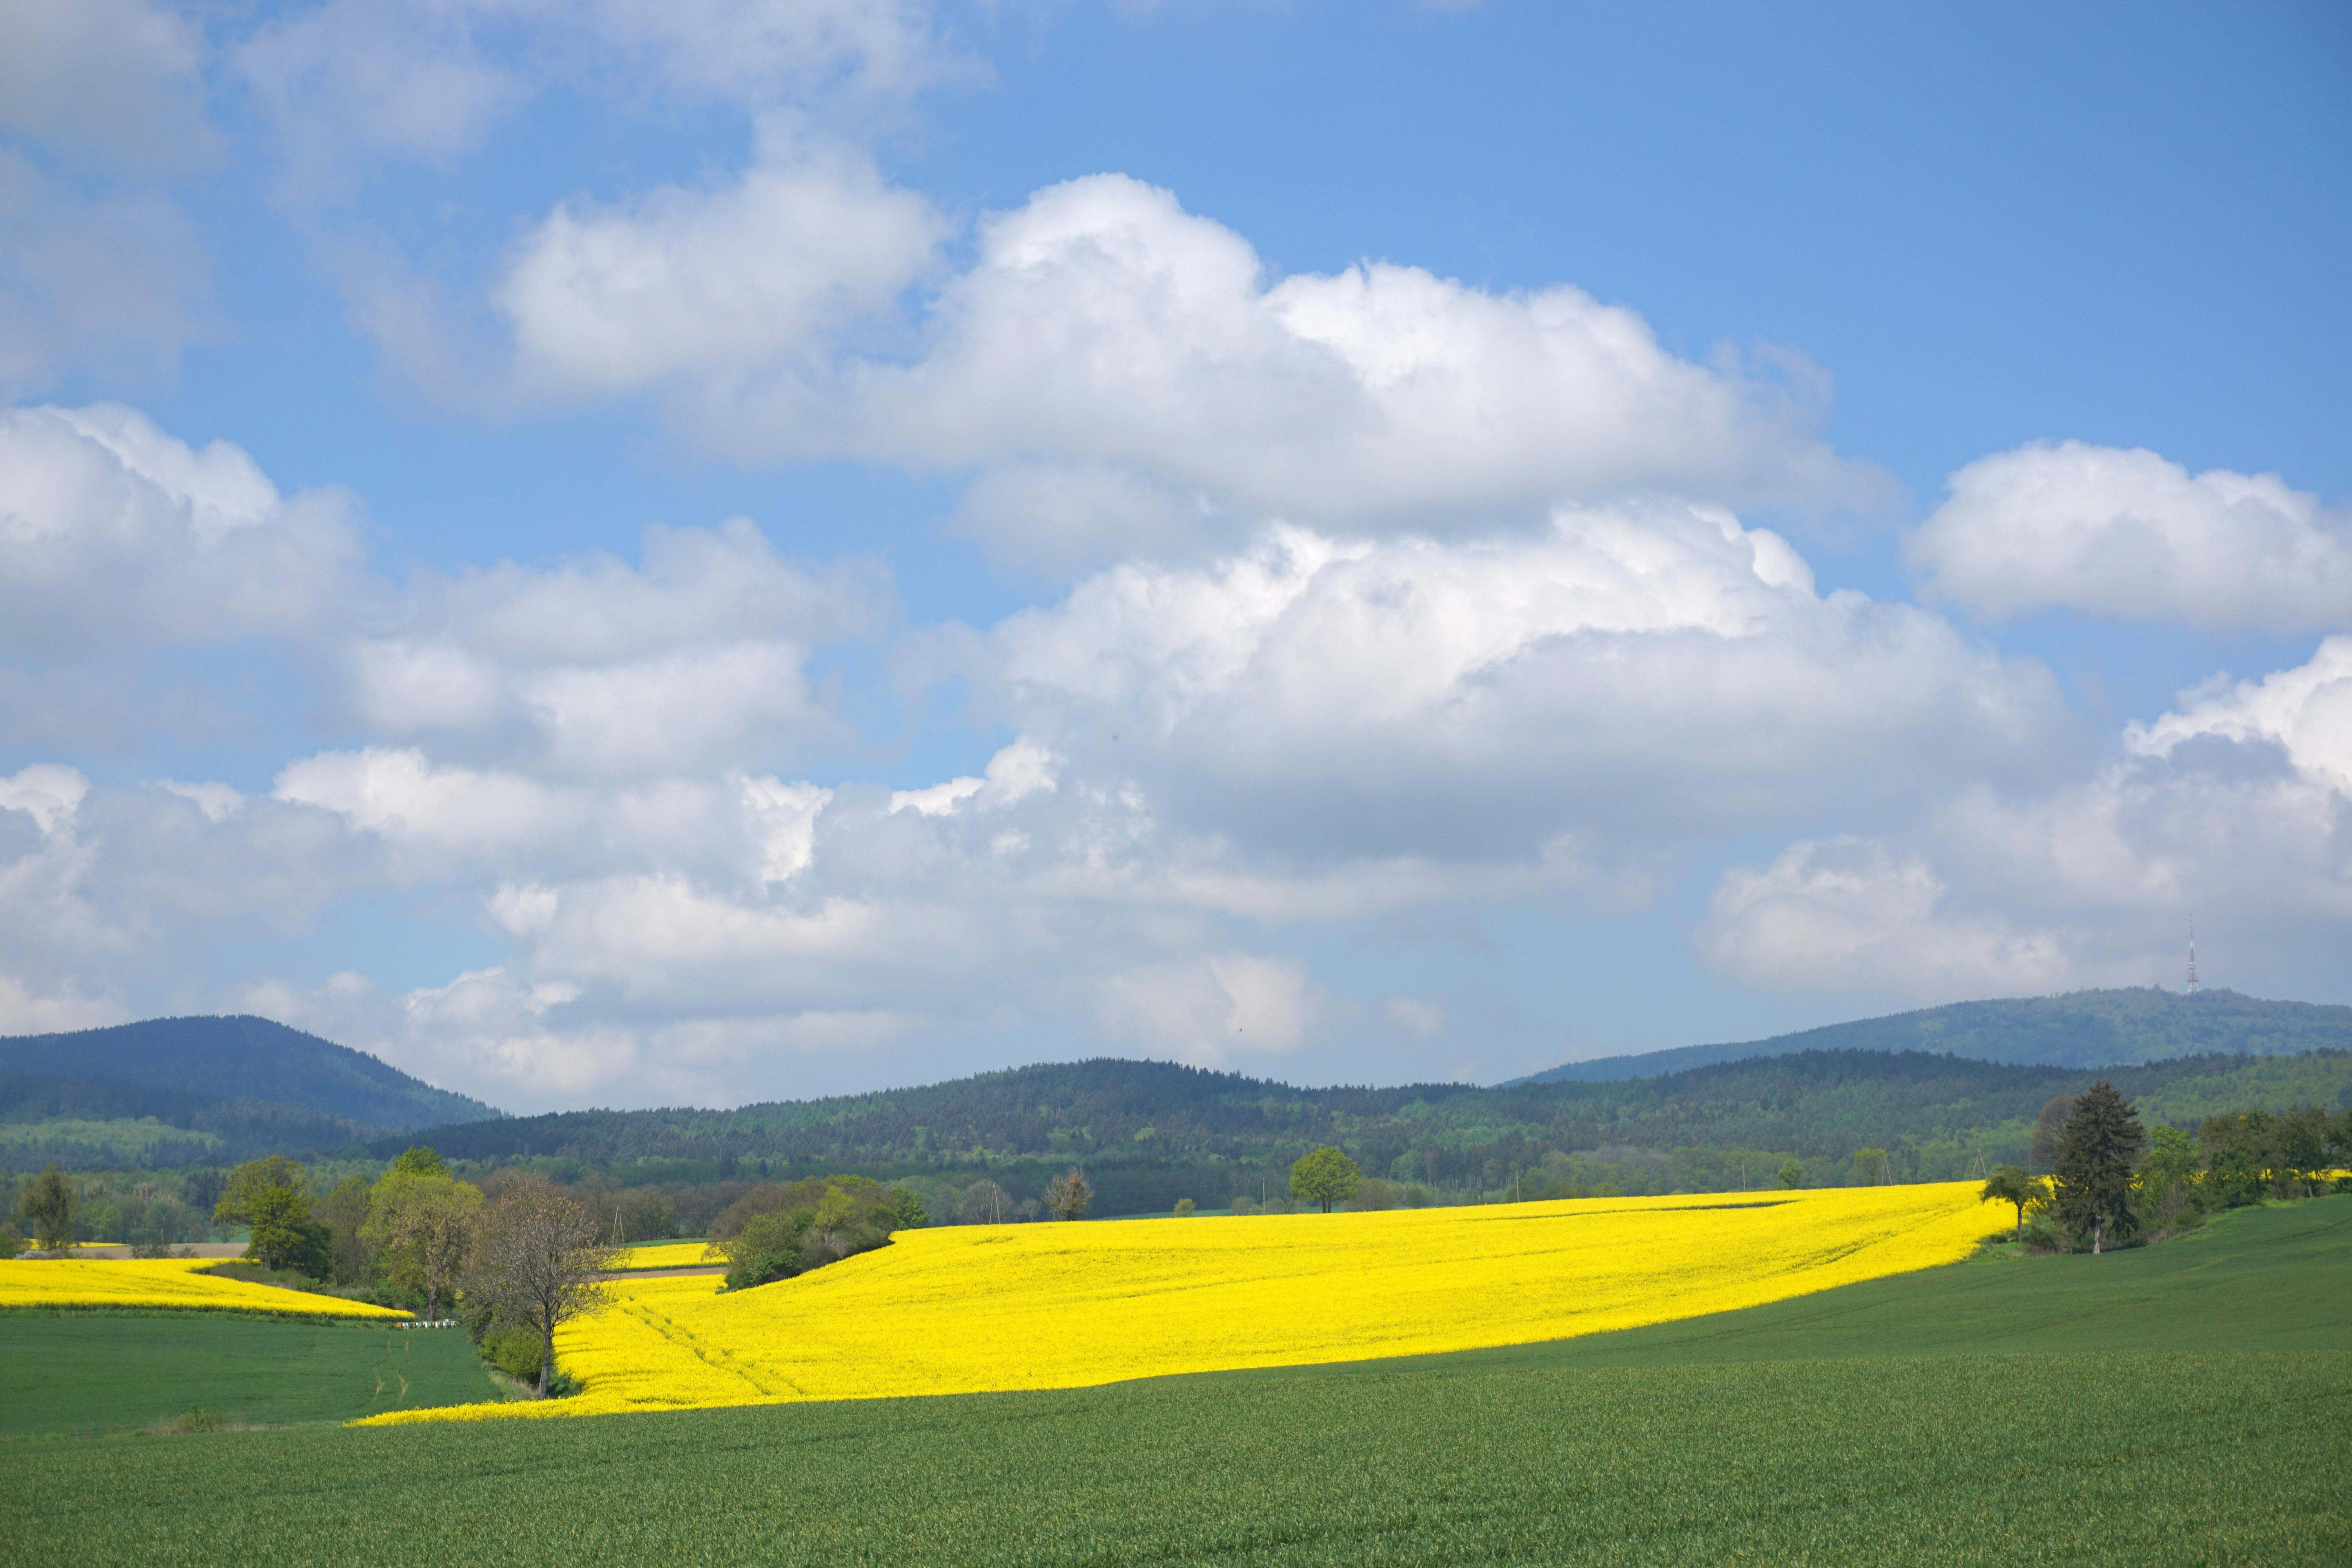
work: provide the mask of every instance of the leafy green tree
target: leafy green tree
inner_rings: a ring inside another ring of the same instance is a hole
[[[1093,1199],[1093,1190],[1080,1169],[1074,1165],[1066,1173],[1049,1183],[1044,1195],[1045,1205],[1057,1221],[1076,1221],[1084,1217]]]
[[[359,1175],[345,1175],[317,1206],[317,1216],[330,1230],[330,1277],[336,1284],[350,1285],[365,1281],[373,1271],[371,1252],[362,1234],[370,1211],[370,1184]]]
[[[924,1227],[929,1223],[927,1214],[919,1195],[910,1189],[894,1188],[889,1191],[895,1230]]]
[[[2257,1109],[2248,1112],[2209,1117],[2199,1127],[2199,1140],[2204,1150],[2208,1179],[2221,1205],[2231,1206],[2257,1202],[2269,1191],[2277,1164],[2277,1119]]]
[[[2291,1110],[2280,1120],[2275,1148],[2281,1176],[2298,1182],[2305,1197],[2314,1195],[2315,1175],[2327,1167],[2331,1152],[2333,1128],[2326,1113],[2314,1105]]]
[[[1343,1202],[1356,1193],[1362,1180],[1356,1163],[1337,1147],[1326,1146],[1310,1152],[1293,1164],[1288,1185],[1293,1197],[1318,1204],[1323,1213],[1328,1213],[1335,1203]]]
[[[55,1163],[50,1163],[28,1185],[20,1201],[19,1214],[33,1227],[36,1247],[44,1251],[69,1251],[75,1241],[74,1218],[78,1197],[73,1184]]]
[[[2022,1217],[2028,1207],[2039,1205],[2047,1201],[2047,1188],[2042,1180],[2030,1176],[2021,1165],[2003,1164],[1994,1168],[1980,1194],[1980,1202],[2003,1202],[2012,1205],[2016,1211],[2016,1240],[2022,1242]]]
[[[2141,1201],[2159,1226],[2168,1229],[2177,1227],[2185,1214],[2193,1225],[2198,1217],[2191,1207],[2202,1163],[2194,1137],[2178,1127],[2159,1124],[2150,1131],[2150,1149],[2140,1163]]]
[[[446,1161],[430,1146],[412,1146],[394,1160],[386,1173],[420,1177],[446,1177],[450,1175]]]
[[[2038,1115],[2031,1136],[2027,1163],[2030,1171],[2045,1173],[2053,1168],[2062,1130],[2074,1107],[2074,1096],[2063,1094],[2052,1098],[2045,1102]]]
[[[1197,1208],[1196,1201],[1189,1197],[1178,1199],[1173,1207],[1174,1217],[1191,1217],[1195,1215]]]
[[[273,1155],[263,1160],[247,1163],[233,1170],[215,1208],[215,1219],[248,1226],[250,1233],[246,1257],[273,1269],[293,1269],[321,1279],[331,1270],[330,1233],[311,1215],[306,1167],[283,1156]]]
[[[13,1222],[0,1224],[0,1260],[15,1259],[23,1248],[23,1237]]]
[[[437,1319],[444,1298],[451,1293],[467,1262],[484,1194],[478,1189],[426,1167],[403,1169],[397,1161],[370,1192],[367,1216],[360,1233],[388,1280],[400,1288],[424,1293],[427,1320]]]
[[[1853,1158],[1854,1184],[1858,1185],[1885,1184],[1888,1180],[1890,1165],[1886,1151],[1881,1148],[1866,1147],[1855,1150]]]
[[[2129,1229],[2133,1219],[2130,1205],[2132,1178],[2147,1137],[2130,1102],[2104,1079],[2095,1082],[2076,1099],[2059,1137],[2054,1174],[2056,1208],[2072,1228],[2090,1233],[2094,1256],[2099,1253],[2109,1232]]]
[[[1792,1158],[1782,1163],[1777,1173],[1777,1178],[1784,1188],[1793,1189],[1802,1185],[1806,1173],[1805,1168],[1800,1161]]]

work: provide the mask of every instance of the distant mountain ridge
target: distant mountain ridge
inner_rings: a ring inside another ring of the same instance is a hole
[[[816,1100],[760,1103],[730,1110],[573,1110],[423,1131],[414,1137],[455,1160],[568,1160],[584,1166],[643,1166],[633,1180],[684,1179],[651,1167],[701,1163],[704,1182],[736,1173],[745,1162],[764,1176],[846,1170],[889,1177],[947,1170],[1013,1172],[1020,1186],[1079,1163],[1115,1214],[1150,1211],[1184,1194],[1205,1198],[1279,1175],[1308,1148],[1337,1143],[1372,1173],[1487,1188],[1554,1155],[1581,1152],[1607,1163],[1629,1149],[1724,1151],[1663,1182],[1689,1191],[1761,1150],[1834,1159],[1861,1145],[1895,1149],[1903,1175],[1964,1175],[1985,1160],[2022,1158],[2032,1119],[2053,1095],[2081,1092],[2095,1075],[2078,1068],[2000,1064],[1918,1051],[1839,1050],[1757,1058],[1659,1077],[1486,1089],[1462,1083],[1312,1089],[1167,1063],[1108,1059],[1041,1065],[927,1086]],[[2193,1120],[2222,1110],[2306,1103],[2352,1106],[2352,1052],[2321,1051],[2289,1057],[2206,1056],[2102,1070],[2153,1120]],[[383,1158],[405,1145],[389,1139],[372,1147]]]
[[[248,1101],[297,1109],[356,1124],[367,1133],[497,1119],[505,1113],[477,1100],[431,1086],[371,1056],[265,1018],[247,1016],[167,1017],[76,1032],[0,1038],[0,1073],[85,1082],[100,1080],[199,1097],[207,1101]]]
[[[2189,996],[2153,987],[2075,992],[2053,996],[1969,1002],[1815,1028],[1758,1041],[1697,1046],[1572,1062],[1513,1080],[1501,1087],[1657,1077],[1750,1058],[1828,1050],[1926,1051],[2006,1064],[2087,1068],[2205,1055],[2288,1056],[2317,1050],[2352,1049],[2352,1006],[2265,1000],[2221,988]]]

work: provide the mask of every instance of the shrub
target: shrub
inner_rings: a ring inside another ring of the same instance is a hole
[[[714,1241],[729,1261],[726,1289],[746,1289],[785,1279],[883,1245],[910,1215],[920,1224],[921,1207],[904,1189],[887,1189],[866,1177],[839,1176],[756,1188],[719,1217],[712,1226]]]
[[[1172,1211],[1176,1217],[1191,1217],[1196,1213],[1197,1205],[1193,1198],[1186,1197],[1176,1201]]]

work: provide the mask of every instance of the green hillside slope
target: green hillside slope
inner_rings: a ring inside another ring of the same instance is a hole
[[[2147,987],[2074,993],[2048,997],[1969,1002],[1818,1028],[1758,1041],[1697,1046],[1565,1064],[1515,1082],[1596,1082],[1633,1077],[1652,1077],[1746,1058],[1819,1050],[1924,1050],[2000,1062],[2084,1068],[2207,1054],[2293,1055],[2321,1049],[2352,1049],[2352,1007],[2258,999],[2223,989],[2193,996]]]
[[[1980,1163],[2022,1158],[2033,1118],[2051,1096],[2080,1090],[2094,1075],[2065,1068],[2004,1065],[1916,1052],[1840,1051],[1751,1059],[1654,1079],[1482,1089],[1461,1085],[1309,1089],[1167,1064],[1108,1060],[1044,1066],[864,1096],[710,1110],[586,1111],[502,1120],[418,1134],[454,1159],[545,1158],[604,1166],[659,1162],[761,1163],[762,1174],[837,1168],[895,1177],[932,1170],[1015,1170],[1025,1184],[1060,1163],[1083,1163],[1108,1213],[1148,1212],[1186,1194],[1213,1207],[1281,1173],[1307,1148],[1337,1143],[1373,1174],[1404,1173],[1457,1189],[1496,1187],[1560,1157],[1584,1153],[1630,1192],[1738,1186],[1741,1158],[1759,1180],[1786,1154],[1832,1162],[1864,1145],[1891,1150],[1898,1178],[1960,1176]],[[2109,1070],[2108,1077],[2160,1119],[2170,1109],[2345,1103],[2352,1092],[2352,1053],[2326,1052],[2289,1058],[2201,1058]],[[1674,1163],[1639,1151],[1714,1151]]]
[[[265,1101],[296,1107],[380,1128],[404,1129],[481,1120],[502,1113],[478,1100],[427,1085],[373,1057],[260,1017],[236,1016],[165,1018],[63,1034],[0,1038],[0,1073],[79,1079],[100,1079],[220,1100]]]

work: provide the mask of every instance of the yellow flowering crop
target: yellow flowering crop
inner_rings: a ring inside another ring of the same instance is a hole
[[[630,1270],[718,1266],[720,1260],[714,1257],[705,1258],[707,1244],[701,1241],[644,1244],[629,1247],[620,1268]]]
[[[709,1277],[615,1282],[614,1306],[559,1331],[558,1356],[586,1391],[564,1401],[389,1413],[370,1422],[537,1415],[1079,1386],[1171,1373],[1389,1357],[1551,1340],[1740,1308],[1958,1260],[1989,1231],[1973,1183],[1782,1193],[1612,1199],[1355,1214],[931,1228],[900,1233],[889,1246],[772,1286],[721,1295]]]
[[[0,1261],[0,1308],[152,1307],[394,1320],[410,1318],[410,1313],[369,1304],[202,1273],[216,1260],[194,1259],[73,1259]]]

